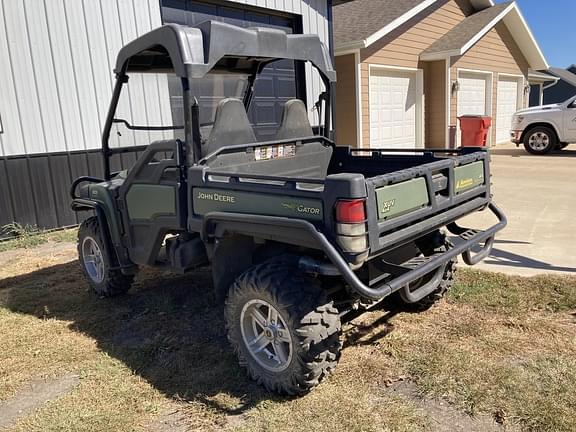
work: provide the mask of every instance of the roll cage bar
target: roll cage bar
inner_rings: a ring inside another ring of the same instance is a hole
[[[115,69],[116,81],[102,136],[102,147],[104,163],[104,175],[106,180],[111,179],[110,164],[110,156],[123,152],[122,148],[114,149],[109,148],[109,138],[113,124],[120,122],[114,118],[123,86],[128,80],[128,73],[173,73],[180,77],[183,91],[185,139],[188,150],[188,165],[195,165],[201,158],[201,151],[199,115],[199,104],[190,89],[189,81],[206,76],[210,72],[215,70],[244,73],[249,76],[247,88],[243,98],[244,106],[248,109],[254,94],[254,84],[257,77],[266,65],[277,60],[286,59],[311,63],[317,69],[327,91],[322,93],[316,105],[320,109],[324,101],[324,115],[323,136],[328,137],[330,126],[330,95],[336,76],[327,49],[316,35],[291,35],[276,29],[256,27],[252,28],[243,28],[216,21],[206,21],[194,27],[168,24],[151,31],[134,40],[121,49],[118,55]]]

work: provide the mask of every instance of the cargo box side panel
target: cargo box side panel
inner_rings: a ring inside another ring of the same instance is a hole
[[[207,188],[193,188],[193,207],[195,215],[204,215],[211,212],[228,212],[297,218],[313,221],[322,221],[324,216],[322,201],[306,198],[246,192]]]
[[[378,212],[378,220],[388,220],[427,206],[430,204],[425,178],[416,178],[400,183],[382,187],[376,190],[376,197]]]
[[[484,184],[485,183],[484,170],[484,161],[478,161],[473,163],[456,167],[454,170],[454,193],[459,194]]]

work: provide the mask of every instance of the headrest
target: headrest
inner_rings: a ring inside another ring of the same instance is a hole
[[[310,124],[306,108],[303,102],[298,99],[292,99],[285,102],[281,123],[276,136],[276,140],[301,138],[314,136],[313,130]]]
[[[205,156],[223,147],[228,146],[253,143],[257,142],[256,138],[246,112],[243,102],[235,98],[227,98],[220,101],[217,107],[213,126],[207,139],[203,146],[203,155]]]

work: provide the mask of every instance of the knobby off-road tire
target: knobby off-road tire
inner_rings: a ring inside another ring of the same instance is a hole
[[[453,259],[446,264],[442,278],[438,285],[437,289],[427,296],[415,303],[409,304],[412,308],[423,311],[428,309],[441,300],[452,287],[454,282],[454,277],[456,270],[457,259]],[[444,252],[453,247],[453,243],[446,238],[445,244],[439,248],[435,249],[434,253]]]
[[[115,262],[111,260],[105,244],[102,229],[96,217],[90,217],[83,222],[79,229],[77,246],[79,259],[82,270],[93,291],[100,297],[111,297],[120,295],[126,293],[131,286],[134,276],[122,274],[120,270],[113,269]]]
[[[341,344],[340,340],[341,324],[338,312],[317,280],[299,271],[293,262],[275,259],[253,267],[236,279],[229,292],[225,307],[225,319],[229,340],[239,360],[240,365],[246,368],[250,377],[269,390],[282,394],[295,395],[302,394],[312,389],[335,368],[340,356]],[[262,333],[266,339],[255,342]]]

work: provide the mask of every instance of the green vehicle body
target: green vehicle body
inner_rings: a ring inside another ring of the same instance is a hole
[[[342,303],[351,309],[367,308],[395,293],[408,303],[419,303],[445,289],[457,255],[472,266],[490,254],[495,234],[507,224],[504,214],[492,203],[488,149],[482,148],[392,150],[388,149],[354,149],[331,141],[331,91],[336,77],[328,53],[316,36],[287,34],[272,29],[242,29],[213,21],[193,27],[165,25],[131,42],[120,51],[116,66],[116,83],[102,138],[103,178],[79,177],[71,187],[72,209],[95,214],[80,230],[79,254],[92,287],[104,296],[113,295],[126,290],[139,268],[152,265],[183,274],[209,264],[212,269],[214,297],[221,302],[227,295],[236,298],[230,287],[243,283],[242,276],[273,260],[281,260],[278,269],[290,264],[288,275],[301,274],[315,287],[336,287]],[[267,64],[284,59],[313,65],[319,73],[326,90],[315,105],[322,123],[313,129],[305,101],[294,99],[286,102],[276,138],[267,142],[257,142],[247,115],[254,92],[255,80]],[[181,78],[183,97],[183,126],[134,126],[115,116],[120,96],[131,73],[170,72]],[[210,131],[203,134],[198,100],[190,83],[211,73],[230,73],[247,76],[243,99],[225,98],[219,102]],[[108,146],[113,124],[121,123],[134,130],[183,130],[182,136],[128,149]],[[459,227],[458,220],[472,213],[486,210],[492,212],[499,221],[485,231]],[[110,159],[129,151],[139,151],[139,156],[131,169],[113,174]],[[104,249],[105,268],[111,279],[99,280],[89,272],[97,249]],[[329,320],[334,331],[340,330],[334,306],[311,305],[320,320]],[[297,394],[302,389],[283,383],[280,387]],[[447,232],[461,239],[454,245],[446,239]]]

